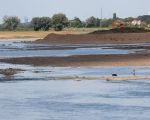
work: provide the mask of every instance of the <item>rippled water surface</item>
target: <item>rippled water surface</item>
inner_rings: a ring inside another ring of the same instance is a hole
[[[35,44],[28,44],[22,43],[15,41],[0,41],[0,57],[6,58],[19,57],[32,57],[39,56],[43,57],[54,56],[63,56],[80,55],[93,55],[110,54],[126,54],[131,53],[136,51],[138,50],[130,49],[116,49],[111,47],[113,46],[117,46],[114,44],[102,44],[104,45],[95,44],[87,45],[89,44],[77,45],[57,45]],[[117,45],[118,47],[120,46],[118,45]]]
[[[60,80],[46,80],[40,79],[42,80],[19,81],[19,82],[15,81],[1,82],[0,85],[0,116],[2,120],[92,120],[101,120],[99,119],[106,120],[117,120],[149,120],[150,118],[150,114],[149,116],[150,110],[150,81],[123,81],[111,82],[95,80],[96,81],[81,81],[79,82],[70,80],[66,81]]]
[[[13,77],[6,77],[0,74],[0,120],[150,120],[150,80],[126,81],[118,81],[90,80],[80,80],[82,81],[72,80],[50,79],[50,76],[63,76],[75,75],[87,76],[108,75],[114,74],[123,75],[132,75],[134,69],[137,75],[150,75],[150,67],[131,67],[127,66],[123,67],[54,67],[50,66],[44,67],[36,67],[25,65],[17,65],[2,63],[0,63],[0,69],[13,68],[22,69],[25,71],[21,71]],[[112,45],[71,45],[68,46],[64,45],[55,45],[51,46],[47,45],[39,45],[19,43],[15,43],[8,41],[10,42],[0,42],[0,58],[7,57],[40,56],[67,56],[71,55],[92,54],[127,54],[135,50],[115,49],[111,49]]]

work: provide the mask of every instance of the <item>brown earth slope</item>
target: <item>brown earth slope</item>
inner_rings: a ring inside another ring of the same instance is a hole
[[[120,33],[104,34],[75,34],[77,35],[69,34],[50,34],[43,39],[40,39],[34,42],[35,43],[40,43],[44,44],[42,43],[49,44],[99,44],[97,43],[104,44],[116,43],[120,44],[125,43],[129,43],[146,42],[150,42],[150,32],[146,32],[144,33]]]

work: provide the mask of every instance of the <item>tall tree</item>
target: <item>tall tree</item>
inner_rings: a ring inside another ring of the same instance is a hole
[[[40,21],[40,17],[34,17],[33,19],[32,17],[31,23],[35,31],[39,31],[41,28]]]
[[[62,29],[68,26],[68,19],[65,14],[61,13],[57,13],[59,14],[54,14],[52,18],[52,20],[53,28],[57,31],[59,31],[64,30]]]
[[[31,22],[32,25],[35,31],[44,30],[45,31],[49,30],[49,29],[51,26],[51,19],[48,17],[34,17]]]
[[[74,27],[78,28],[82,27],[82,22],[79,18],[75,17],[74,19],[69,21],[69,25],[70,27]]]
[[[3,18],[4,26],[6,29],[11,31],[16,30],[16,29],[20,23],[20,19],[16,16],[6,16]]]
[[[48,31],[51,26],[51,19],[48,17],[42,17],[41,16],[40,21],[41,30]]]
[[[98,18],[96,18],[92,16],[93,17],[88,18],[86,21],[86,27],[99,27],[100,25],[100,19]]]

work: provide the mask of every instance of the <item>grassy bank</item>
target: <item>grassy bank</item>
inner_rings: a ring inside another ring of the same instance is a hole
[[[49,34],[51,33],[60,34],[83,34],[91,32],[98,30],[101,30],[101,28],[69,28],[65,29],[63,31],[57,32],[53,30],[45,31],[0,31],[0,38],[1,40],[14,39],[32,39],[43,38]],[[105,29],[109,29],[107,28],[102,28]]]

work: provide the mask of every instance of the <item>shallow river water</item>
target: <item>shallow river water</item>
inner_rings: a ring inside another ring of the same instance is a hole
[[[0,120],[150,120],[150,80],[126,81],[117,81],[91,80],[83,80],[79,81],[73,80],[50,79],[49,76],[78,75],[88,76],[105,75],[110,75],[115,73],[119,75],[132,75],[133,69],[135,69],[137,75],[150,75],[150,67],[127,67],[129,66],[121,67],[57,67],[53,67],[49,66],[45,67],[35,67],[27,65],[17,65],[2,63],[0,63],[0,69],[11,68],[17,68],[25,70],[15,75],[14,77],[8,78],[0,74]],[[112,49],[107,46],[98,46],[94,47],[86,45],[82,46],[71,46],[61,45],[61,50],[59,46],[27,45],[22,43],[4,42],[0,42],[0,58],[9,57],[35,56],[52,56],[57,54],[61,56],[68,55],[79,55],[83,52],[78,52],[84,50],[83,54],[101,54],[105,53],[110,54],[127,54],[135,50],[128,50]],[[55,52],[56,48],[58,50],[56,54]],[[40,52],[37,52],[37,48]]]
[[[116,46],[115,44],[100,44],[102,45],[96,44],[90,44],[72,45],[55,45],[37,44],[28,44],[22,43],[15,41],[0,41],[0,57],[6,58],[19,57],[32,57],[39,56],[43,57],[56,56],[63,56],[80,55],[92,55],[109,54],[126,54],[133,53],[138,51],[140,50],[133,49],[116,49],[111,47]],[[132,43],[131,45],[133,46]],[[146,45],[148,44],[143,44]],[[119,46],[118,44],[117,46]],[[143,49],[139,49],[141,50]]]
[[[150,120],[150,114],[149,116],[150,110],[150,81],[123,81],[111,82],[95,80],[96,81],[80,81],[80,82],[69,80],[71,81],[53,80],[46,80],[40,79],[42,80],[18,81],[0,82],[0,119],[3,120],[111,120]]]

